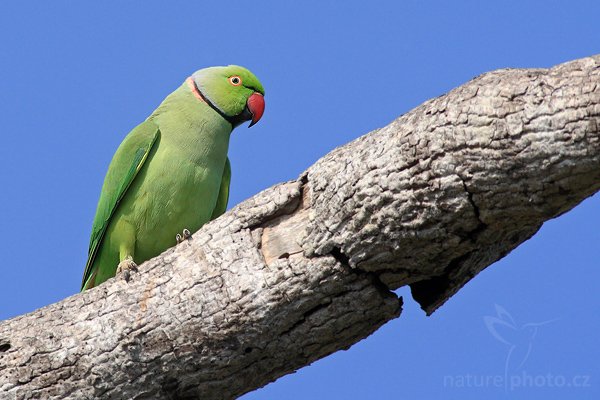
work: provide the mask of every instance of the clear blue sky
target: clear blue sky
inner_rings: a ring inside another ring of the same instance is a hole
[[[254,2],[56,1],[5,1],[0,9],[0,112],[3,135],[0,147],[0,249],[1,255],[0,320],[25,313],[78,292],[93,215],[106,168],[119,142],[194,70],[210,65],[241,64],[253,70],[266,87],[267,113],[256,127],[233,132],[230,154],[233,168],[231,206],[280,181],[292,179],[328,151],[387,123],[433,96],[437,96],[483,72],[503,67],[544,67],[600,52],[600,1],[348,1]],[[537,235],[477,277],[431,317],[426,318],[404,289],[405,310],[402,316],[347,351],[337,353],[244,397],[248,400],[271,399],[364,399],[369,398],[420,399],[595,399],[600,398],[600,295],[600,195],[596,195],[561,217],[545,224]]]

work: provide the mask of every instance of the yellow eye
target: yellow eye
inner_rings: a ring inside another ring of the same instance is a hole
[[[234,86],[238,86],[242,84],[242,78],[236,75],[234,76],[232,76],[228,79],[230,83]]]

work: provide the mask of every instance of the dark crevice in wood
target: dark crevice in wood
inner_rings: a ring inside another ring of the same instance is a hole
[[[393,298],[399,300],[400,309],[403,305],[403,301],[402,297],[398,297],[388,286],[383,283],[379,277],[378,273],[367,271],[357,268],[351,267],[349,258],[338,246],[333,247],[330,253],[339,263],[350,271],[359,275],[367,276],[370,282],[377,290],[383,298]]]

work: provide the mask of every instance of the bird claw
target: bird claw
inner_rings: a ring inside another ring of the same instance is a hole
[[[116,272],[117,275],[121,275],[126,282],[130,281],[131,272],[138,272],[138,266],[133,260],[131,256],[129,256],[123,260],[118,264]]]
[[[177,244],[179,244],[188,239],[192,236],[190,231],[186,228],[184,228],[182,234],[177,233],[176,238]]]

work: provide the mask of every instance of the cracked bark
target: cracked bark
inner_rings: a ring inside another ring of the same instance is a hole
[[[484,74],[445,95],[429,101],[389,124],[329,153],[296,180],[275,186],[248,200],[194,234],[193,239],[142,265],[129,282],[117,278],[89,291],[0,324],[0,392],[3,398],[151,399],[234,398],[338,350],[348,348],[400,313],[402,301],[390,291],[408,284],[424,311],[430,315],[477,273],[532,236],[545,221],[567,211],[600,189],[600,135],[597,129],[600,115],[600,55],[545,69],[507,69]]]

